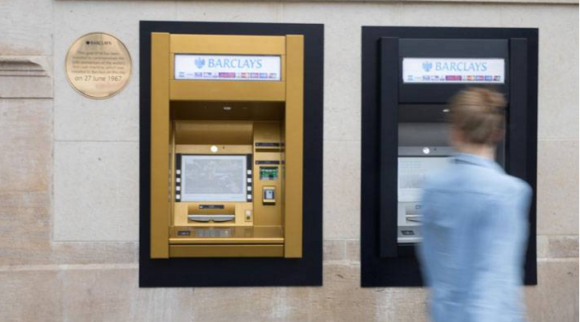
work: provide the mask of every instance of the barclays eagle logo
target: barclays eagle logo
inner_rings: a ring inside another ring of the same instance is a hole
[[[427,61],[423,63],[422,66],[425,72],[429,72],[432,68],[433,66],[434,65],[430,62]]]
[[[195,64],[199,70],[205,66],[205,60],[206,59],[198,58],[195,60]]]

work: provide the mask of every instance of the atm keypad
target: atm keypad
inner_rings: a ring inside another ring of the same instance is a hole
[[[270,181],[277,180],[278,178],[278,167],[276,166],[261,166],[260,169],[260,180],[265,181]]]

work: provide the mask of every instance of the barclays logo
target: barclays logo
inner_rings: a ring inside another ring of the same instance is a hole
[[[205,66],[205,59],[201,58],[198,58],[195,60],[195,64],[199,70]]]
[[[425,62],[423,62],[422,66],[424,71],[426,72],[430,72],[431,68],[432,70],[433,64],[431,62],[427,61]]]

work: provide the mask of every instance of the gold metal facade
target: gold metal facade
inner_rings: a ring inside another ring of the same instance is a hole
[[[151,88],[151,258],[189,257],[277,257],[302,258],[303,133],[304,40],[302,35],[273,36],[177,35],[165,33],[152,33]],[[246,156],[247,160],[248,199],[243,201],[181,200],[179,165],[183,156]],[[188,80],[174,79],[175,54],[234,55],[268,55],[281,56],[281,77],[280,81]]]

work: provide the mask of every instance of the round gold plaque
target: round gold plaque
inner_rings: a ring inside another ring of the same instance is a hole
[[[130,55],[124,44],[114,36],[103,33],[90,33],[78,38],[68,51],[65,65],[67,78],[72,87],[81,94],[90,98],[97,99],[102,99],[110,97],[121,91],[127,84],[131,76],[132,64]]]

